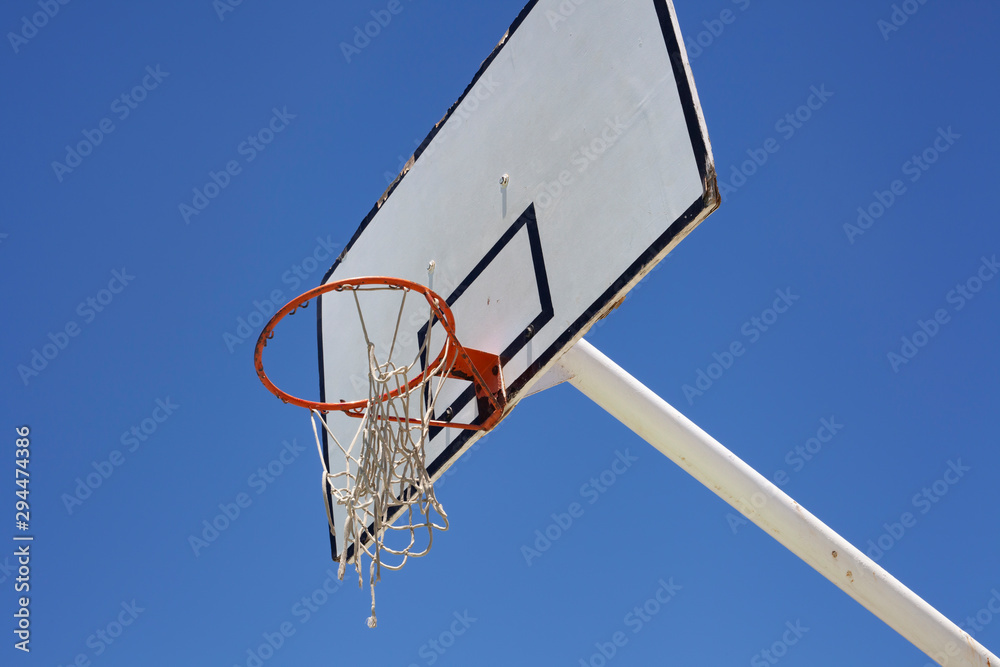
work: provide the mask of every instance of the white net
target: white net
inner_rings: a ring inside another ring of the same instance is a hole
[[[368,401],[358,429],[350,443],[345,445],[336,436],[321,413],[312,409],[312,424],[324,469],[323,477],[324,493],[329,489],[332,499],[344,508],[347,518],[344,526],[336,528],[341,549],[338,576],[343,579],[351,550],[361,587],[364,583],[362,553],[369,557],[368,578],[371,591],[372,609],[368,627],[376,627],[375,586],[381,575],[381,569],[398,570],[412,557],[424,556],[432,546],[434,530],[448,530],[448,518],[435,495],[430,476],[426,468],[425,445],[436,400],[455,362],[456,355],[449,337],[444,335],[442,363],[425,374],[411,387],[411,381],[421,373],[431,348],[431,325],[415,357],[400,363],[392,358],[402,346],[397,345],[408,289],[366,287],[353,289],[368,354]],[[393,289],[403,293],[390,344],[380,347],[370,339],[358,292]],[[326,431],[330,445],[331,465],[325,461],[317,419]]]

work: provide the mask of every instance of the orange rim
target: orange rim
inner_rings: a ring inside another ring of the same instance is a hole
[[[254,352],[254,365],[259,379],[269,391],[285,403],[322,412],[340,411],[354,417],[362,417],[370,399],[332,403],[307,400],[293,395],[276,386],[265,373],[262,359],[264,347],[273,336],[275,327],[285,317],[308,305],[310,301],[326,293],[353,290],[370,285],[382,286],[412,291],[423,295],[430,306],[432,314],[441,322],[454,350],[453,357],[457,365],[462,367],[468,377],[458,376],[476,383],[477,394],[487,399],[491,409],[481,425],[469,424],[456,424],[434,420],[429,425],[470,429],[482,429],[491,427],[501,415],[505,399],[502,379],[488,383],[483,376],[481,355],[497,360],[492,375],[499,374],[499,357],[471,350],[480,363],[476,363],[457,338],[453,313],[443,298],[426,286],[403,279],[379,276],[372,276],[335,281],[312,289],[293,299],[272,316],[258,337]],[[388,392],[382,399],[387,400],[419,387],[425,375],[436,372],[445,362],[445,346],[429,366],[406,385]]]

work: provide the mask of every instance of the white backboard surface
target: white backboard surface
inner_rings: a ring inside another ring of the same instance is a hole
[[[678,243],[720,204],[710,144],[670,0],[537,0],[528,4],[459,100],[429,134],[404,170],[364,221],[324,281],[375,275],[393,276],[425,284],[447,299],[455,314],[459,338],[465,346],[501,355],[510,408],[529,392],[533,383]],[[367,362],[354,302],[343,295],[321,297],[318,318],[322,401],[352,400],[366,397]],[[427,445],[428,469],[437,479],[483,432],[443,429],[434,431]],[[454,421],[473,422],[478,418],[472,390],[458,381],[438,403],[452,406]],[[333,413],[327,423],[342,441],[350,441],[358,421]],[[398,301],[367,317],[388,324],[396,320]],[[344,523],[343,511],[327,498],[335,529]],[[332,469],[344,466],[328,441],[324,450]],[[336,535],[331,535],[334,557],[339,556]],[[418,314],[410,331],[418,331],[421,320]]]

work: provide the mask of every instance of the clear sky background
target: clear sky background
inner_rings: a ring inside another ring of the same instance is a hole
[[[521,0],[466,2],[401,1],[402,11],[348,62],[340,46],[388,3],[244,2],[222,11],[210,0],[121,4],[16,0],[0,10],[3,141],[0,226],[3,398],[0,408],[0,591],[3,665],[595,665],[866,665],[926,665],[927,657],[568,385],[532,397],[455,467],[438,492],[452,522],[430,555],[381,580],[378,630],[367,629],[368,590],[333,582],[319,468],[306,413],[282,405],[258,384],[241,321],[279,290],[282,301],[316,284],[408,155],[459,95],[522,7]],[[729,186],[722,205],[588,339],[766,476],[784,472],[783,489],[917,592],[995,651],[999,649],[1000,576],[1000,350],[1000,275],[987,267],[1000,253],[996,208],[999,8],[987,0],[907,2],[892,31],[892,2],[769,3],[758,0],[677,0],[720,177]],[[30,426],[31,655],[14,650],[15,427]],[[178,210],[231,160],[240,170],[197,216]],[[530,564],[523,553],[575,501],[584,513]],[[250,501],[208,545],[193,549],[190,539],[241,495]],[[314,348],[307,344],[286,377],[318,392]],[[765,332],[753,324],[773,303],[778,289],[798,298]],[[638,460],[600,494],[586,490],[622,454]],[[771,138],[781,147],[746,179],[732,173]],[[643,620],[632,611],[654,598],[664,581],[674,589],[671,600]],[[831,94],[804,122],[785,122],[816,90]],[[272,121],[283,130],[260,151],[240,145]],[[709,366],[736,341],[748,350],[721,374]],[[838,425],[833,439],[801,455],[827,420]],[[607,660],[599,652],[620,631],[627,641]],[[860,208],[882,214],[855,233]],[[83,140],[97,144],[77,159],[65,153]],[[700,370],[718,377],[694,395]],[[907,363],[890,362],[917,335]],[[55,15],[25,28],[43,5]],[[909,161],[927,151],[926,170]]]

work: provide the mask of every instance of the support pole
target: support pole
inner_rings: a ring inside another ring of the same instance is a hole
[[[941,665],[968,667],[1000,667],[1000,660],[965,632],[761,475],[586,341],[581,340],[557,362],[572,376],[570,383],[732,506]]]

